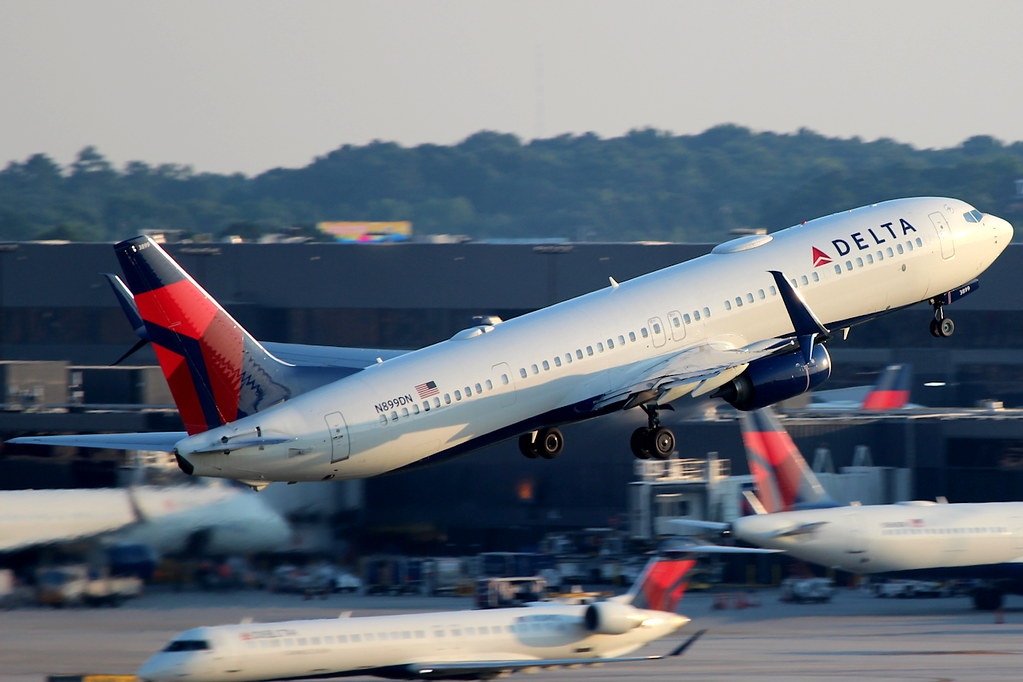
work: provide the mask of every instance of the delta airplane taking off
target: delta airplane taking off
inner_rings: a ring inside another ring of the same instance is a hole
[[[924,500],[885,505],[840,506],[830,500],[791,439],[768,407],[748,414],[741,415],[743,438],[762,513],[736,519],[729,525],[734,536],[757,546],[782,550],[799,559],[855,573],[983,579],[987,582],[974,592],[974,604],[981,609],[997,609],[1005,592],[1023,594],[1023,502],[941,504]]]
[[[652,559],[627,594],[582,606],[539,602],[523,607],[400,615],[243,624],[196,628],[179,634],[166,648],[146,661],[137,674],[143,681],[154,682],[243,682],[367,675],[398,679],[490,679],[512,672],[591,664],[651,661],[681,654],[703,632],[699,632],[667,655],[629,656],[631,652],[684,626],[690,619],[675,613],[698,552],[759,552],[764,550],[696,546],[676,539],[667,541],[657,557]]]
[[[557,457],[565,442],[558,426],[637,406],[647,412],[648,426],[635,430],[630,443],[636,457],[668,457],[675,448],[675,434],[659,423],[658,412],[682,396],[716,395],[743,411],[765,406],[810,390],[829,377],[831,360],[822,342],[851,326],[925,300],[935,308],[930,332],[947,337],[955,329],[943,306],[976,289],[976,279],[1009,244],[1013,226],[954,198],[911,198],[890,201],[824,217],[768,235],[745,236],[717,246],[709,254],[620,284],[612,278],[604,289],[504,322],[495,321],[462,331],[449,340],[413,352],[370,355],[368,362],[351,362],[354,350],[258,343],[150,238],[138,237],[115,245],[132,297],[124,305],[139,330],[153,344],[188,433],[109,434],[25,437],[10,441],[173,452],[185,473],[239,479],[258,487],[270,482],[361,478],[434,462],[517,436],[526,456]]]

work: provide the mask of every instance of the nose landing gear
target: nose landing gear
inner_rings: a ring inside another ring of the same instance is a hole
[[[952,319],[944,316],[943,306],[943,302],[934,302],[934,318],[930,323],[930,332],[932,336],[939,338],[946,338],[952,336],[955,330],[955,325]]]

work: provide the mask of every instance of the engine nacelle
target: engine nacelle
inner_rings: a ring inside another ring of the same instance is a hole
[[[722,386],[714,395],[723,399],[737,409],[747,411],[767,406],[803,393],[816,387],[829,378],[831,370],[831,357],[823,345],[814,346],[811,363],[805,365],[800,354],[796,353],[766,358],[752,362],[744,372],[730,382]]]
[[[584,625],[587,630],[594,633],[614,635],[623,634],[641,625],[645,618],[642,612],[631,605],[610,601],[594,602],[588,606],[584,614]]]

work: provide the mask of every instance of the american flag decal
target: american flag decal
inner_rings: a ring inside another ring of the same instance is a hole
[[[439,391],[435,382],[432,381],[414,386],[420,399],[425,399],[437,395]]]

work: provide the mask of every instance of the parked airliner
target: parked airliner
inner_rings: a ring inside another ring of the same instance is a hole
[[[591,664],[650,661],[678,655],[703,632],[698,633],[666,655],[630,656],[639,647],[672,633],[690,621],[675,612],[699,552],[763,551],[695,545],[675,539],[666,541],[658,555],[652,558],[627,594],[586,605],[537,602],[523,607],[365,617],[240,624],[196,628],[182,633],[142,665],[137,675],[147,682],[228,681],[245,682],[366,675],[400,679],[491,679],[512,672]]]
[[[167,486],[139,486],[128,488],[33,490],[0,491],[0,553],[17,552],[39,547],[56,546],[96,539],[111,544],[144,544],[160,554],[180,553],[188,549],[220,554],[239,554],[286,549],[292,533],[287,521],[251,491],[223,481],[209,481],[201,485]]]
[[[1023,594],[1023,502],[955,504],[915,501],[887,505],[839,506],[830,500],[791,439],[769,408],[741,415],[744,443],[763,513],[734,519],[730,528],[735,537],[758,546],[783,550],[799,559],[860,574],[976,578],[988,581],[973,593],[976,607],[989,610],[1000,605],[1004,592]]]
[[[139,237],[114,245],[133,298],[125,307],[154,346],[188,433],[116,434],[26,437],[12,441],[173,452],[185,473],[240,479],[258,487],[270,482],[359,478],[431,463],[514,437],[526,456],[557,457],[565,442],[558,426],[637,406],[647,412],[647,426],[634,431],[630,443],[636,457],[667,457],[675,450],[675,435],[659,423],[658,412],[682,396],[716,395],[743,411],[765,406],[810,390],[829,377],[831,361],[823,342],[855,324],[925,300],[935,308],[930,333],[948,337],[955,328],[944,307],[977,287],[976,279],[1008,245],[1014,231],[1009,223],[953,198],[910,198],[885,202],[809,221],[773,234],[744,236],[717,246],[707,255],[620,284],[611,277],[607,288],[504,322],[494,321],[461,331],[451,339],[413,352],[377,355],[367,363],[351,362],[352,351],[274,344],[272,352],[255,340],[150,238]]]

